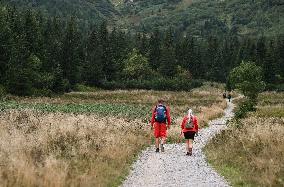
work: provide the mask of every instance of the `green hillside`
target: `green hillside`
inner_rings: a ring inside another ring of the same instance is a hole
[[[86,24],[90,24],[97,23],[105,19],[112,20],[116,17],[119,13],[113,6],[109,0],[67,0],[69,1],[63,0],[2,0],[3,3],[14,6],[24,8],[31,8],[38,9],[47,14],[47,15],[56,16],[63,18],[67,18],[71,16],[77,17],[80,23]]]
[[[129,0],[121,3],[117,6],[124,17],[124,22],[122,22],[121,27],[127,28],[132,30],[145,31],[147,32],[156,28],[163,30],[171,27],[180,32],[188,32],[192,35],[202,35],[227,33],[231,32],[243,35],[253,35],[257,34],[274,35],[284,31],[284,2],[280,0],[207,0],[135,0],[132,2]],[[122,1],[115,0],[116,3]]]
[[[26,8],[27,7],[39,9],[49,15],[54,15],[65,18],[72,16],[77,17],[80,23],[86,25],[91,25],[99,22],[103,20],[108,20],[110,25],[115,25],[122,29],[129,31],[144,31],[148,32],[157,29],[166,30],[170,27],[179,32],[184,33],[189,33],[195,36],[206,36],[211,34],[234,33],[245,35],[277,35],[284,31],[284,2],[281,0],[193,0],[79,0],[2,0],[2,2],[8,4]]]

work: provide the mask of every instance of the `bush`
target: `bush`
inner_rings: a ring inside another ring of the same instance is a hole
[[[91,87],[83,84],[77,84],[75,85],[73,90],[79,92],[93,92],[98,90],[99,89],[95,87]]]
[[[262,80],[263,75],[262,68],[254,63],[252,62],[243,62],[232,70],[231,71],[229,77],[230,85],[233,89],[236,88],[240,90],[246,97],[250,99],[255,100],[260,92],[262,92],[265,88],[265,84]]]
[[[35,96],[45,96],[50,97],[54,94],[53,93],[50,89],[42,88],[44,89],[39,89],[33,88],[32,91],[32,95]]]
[[[266,91],[274,91],[283,92],[284,90],[284,84],[267,84],[266,89]]]
[[[246,117],[247,113],[249,112],[256,111],[255,104],[256,103],[251,100],[246,100],[242,102],[238,107],[235,113],[235,117],[236,119],[240,119]]]
[[[28,70],[26,69],[19,69],[17,70],[13,70],[8,81],[7,82],[7,91],[12,94],[20,96],[28,96],[32,95],[32,85],[33,83],[30,77],[30,74]]]
[[[100,86],[104,89],[111,89],[109,90],[118,89],[144,89],[148,90],[175,91],[189,91],[194,88],[199,87],[203,85],[203,82],[199,80],[195,80],[177,79],[172,79],[158,78],[160,79],[146,80],[133,80],[121,81],[117,82],[115,81],[107,82],[103,82]]]
[[[283,92],[284,90],[284,83],[282,84],[280,84],[276,85],[276,91],[281,92]]]
[[[5,97],[6,93],[6,91],[4,87],[5,86],[0,85],[0,100],[1,100]]]

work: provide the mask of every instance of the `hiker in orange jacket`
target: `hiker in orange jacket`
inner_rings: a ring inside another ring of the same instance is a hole
[[[171,128],[170,127],[170,111],[169,107],[165,105],[164,100],[160,99],[159,98],[157,105],[153,107],[152,112],[151,122],[150,122],[152,129],[155,129],[153,131],[155,139],[156,152],[159,152],[159,139],[161,139],[161,145],[160,147],[162,152],[164,152],[164,147],[165,141],[167,134],[167,129]]]
[[[188,111],[188,114],[184,116],[183,120],[180,127],[181,127],[181,135],[184,134],[186,146],[186,151],[188,152],[185,154],[191,156],[192,154],[193,141],[196,133],[197,135],[198,133],[198,126],[197,117],[193,115],[193,112],[190,108]]]

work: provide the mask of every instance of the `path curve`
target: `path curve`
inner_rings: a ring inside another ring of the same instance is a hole
[[[233,117],[233,112],[234,104],[227,101],[227,106],[224,112],[224,117],[213,120],[209,122],[209,127],[200,129],[199,134],[194,144],[193,153],[191,157],[185,155],[185,144],[169,144],[165,145],[165,153],[154,153],[154,146],[152,146],[143,151],[136,162],[132,165],[132,170],[129,175],[120,187],[168,187],[172,186],[185,187],[191,186],[210,187],[225,187],[229,186],[228,182],[208,165],[205,159],[205,155],[203,154],[202,149],[206,144],[206,142],[216,135],[221,130],[225,128],[225,122]]]

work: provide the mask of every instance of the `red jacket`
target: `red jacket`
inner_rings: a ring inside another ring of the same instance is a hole
[[[186,132],[190,131],[194,132],[198,132],[198,125],[197,118],[196,116],[192,116],[193,123],[194,127],[190,129],[185,128],[185,123],[186,123],[188,119],[188,115],[185,115],[182,122],[180,128],[181,126],[182,132]]]
[[[155,109],[156,111],[156,106],[154,106],[152,110],[152,115],[150,123],[152,127],[153,126],[155,122],[155,111],[156,113]],[[170,125],[171,121],[170,120],[170,110],[168,106],[166,106],[166,120],[168,125]]]

